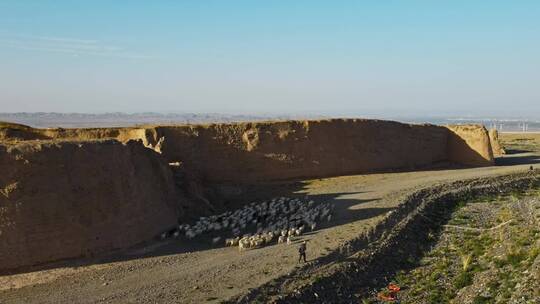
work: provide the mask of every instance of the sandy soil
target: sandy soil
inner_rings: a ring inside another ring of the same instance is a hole
[[[0,276],[0,303],[215,303],[247,293],[251,289],[290,272],[301,265],[297,264],[296,245],[275,245],[239,253],[236,248],[210,248],[207,241],[168,240],[133,249],[128,252],[101,259],[54,264],[50,269],[8,276]],[[312,260],[327,254],[358,234],[374,225],[399,204],[402,196],[415,189],[441,182],[460,180],[526,170],[531,163],[535,163],[538,159],[533,153],[507,156],[500,166],[481,168],[361,175],[295,182],[302,185],[293,195],[308,195],[317,202],[333,202],[336,206],[336,215],[333,220],[314,233],[304,235],[302,239],[308,239],[308,260]],[[271,187],[281,187],[274,183]]]

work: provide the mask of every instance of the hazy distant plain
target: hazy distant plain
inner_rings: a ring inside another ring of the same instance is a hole
[[[106,113],[98,114],[76,113],[47,113],[43,112],[25,113],[0,113],[0,121],[5,121],[23,124],[39,128],[54,128],[58,127],[67,128],[117,127],[123,127],[154,124],[166,125],[175,124],[196,124],[275,120],[302,119],[319,119],[330,118],[335,116],[313,115],[233,115],[214,113],[172,113],[166,114],[149,112],[145,113]],[[440,125],[453,124],[482,124],[489,128],[495,128],[503,132],[540,132],[540,120],[519,118],[446,117],[402,117],[378,115],[367,115],[365,116],[351,116],[346,118],[370,118],[394,120],[411,123],[428,123]]]

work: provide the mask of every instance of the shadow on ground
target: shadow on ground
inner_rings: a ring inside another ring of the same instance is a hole
[[[79,267],[138,259],[171,255],[222,248],[222,242],[217,245],[212,244],[212,238],[219,235],[223,238],[232,237],[222,231],[218,233],[212,233],[190,240],[182,236],[177,239],[171,238],[164,240],[153,240],[131,248],[93,257],[74,259],[19,269],[1,274],[2,275],[24,273],[66,267]],[[372,199],[367,200],[347,198],[342,197],[363,193],[364,192],[346,192],[342,193],[331,193],[316,195],[309,195],[308,199],[312,200],[318,203],[330,203],[335,206],[334,211],[335,215],[330,222],[324,222],[318,223],[317,230],[343,225],[359,220],[375,217],[388,212],[394,208],[373,208],[351,209],[351,207],[378,200]],[[306,199],[306,194],[301,192],[306,189],[307,181],[294,181],[252,186],[246,190],[244,202],[233,200],[229,201],[227,207],[230,211],[241,207],[245,204],[254,201],[260,202],[277,197],[299,198]],[[255,226],[245,232],[255,233]]]
[[[495,164],[498,166],[505,166],[524,165],[528,165],[540,164],[540,155],[528,152],[530,153],[523,153],[509,154],[503,157],[497,158],[495,160]]]

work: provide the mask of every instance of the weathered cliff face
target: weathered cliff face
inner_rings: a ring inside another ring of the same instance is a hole
[[[109,251],[116,248],[124,248],[156,236],[165,228],[176,224],[178,213],[174,184],[171,173],[166,164],[158,154],[134,141],[123,144],[117,141],[70,142],[30,141],[16,144],[0,145],[0,270]]]
[[[493,129],[489,130],[489,136],[493,152],[494,157],[499,157],[506,154],[506,152],[500,143],[498,131],[496,129]]]
[[[88,129],[57,129],[41,130],[41,135],[51,138],[70,140],[112,138],[124,142],[131,139],[141,139],[146,146],[160,153],[170,162],[181,162],[183,167],[204,180],[212,182],[249,182],[308,177],[318,177],[400,169],[410,169],[430,165],[437,162],[448,161],[471,166],[493,165],[493,155],[489,135],[483,126],[468,125],[444,127],[429,125],[412,125],[389,121],[350,119],[334,119],[317,121],[295,121],[171,126],[154,126],[134,128]]]
[[[447,130],[441,127],[426,125],[422,126],[370,120],[325,120],[323,121],[298,121],[255,123],[243,123],[227,125],[219,124],[204,126],[156,127],[157,136],[164,139],[161,148],[163,155],[171,162],[181,161],[187,169],[200,175],[204,180],[212,182],[247,182],[286,179],[305,177],[319,177],[397,169],[410,169],[446,160]]]
[[[480,125],[456,125],[454,126],[447,126],[450,131],[448,146],[448,159],[453,162],[466,165],[475,166],[489,166],[494,164],[493,150],[492,149],[490,140],[487,129]]]

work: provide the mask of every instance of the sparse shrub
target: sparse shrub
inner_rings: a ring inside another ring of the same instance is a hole
[[[466,239],[466,240],[470,240],[477,237],[479,234],[479,232],[477,231],[467,230],[463,232],[463,234]]]
[[[490,241],[487,241],[483,238],[476,238],[478,237],[469,239],[465,242],[463,250],[468,254],[478,257],[483,255],[486,249],[486,245],[484,245]]]
[[[500,293],[500,297],[503,299],[509,299],[511,297],[512,293],[509,289],[505,289],[504,291]]]
[[[437,270],[433,270],[429,276],[429,279],[434,283],[436,283],[437,280],[443,276],[441,272]]]
[[[429,293],[428,298],[428,303],[431,303],[436,304],[434,303],[440,304],[449,303],[449,299],[447,299],[443,293],[439,290],[433,290]]]
[[[460,218],[453,218],[449,223],[452,225],[463,225],[467,224],[467,220]]]
[[[527,246],[531,245],[531,240],[528,238],[521,238],[516,241],[517,245],[522,246]]]
[[[454,210],[456,211],[466,206],[467,202],[465,201],[458,201],[455,205],[455,206]]]
[[[468,220],[470,219],[470,215],[462,213],[458,214],[456,217],[457,219]]]
[[[510,195],[511,198],[513,202],[515,202],[522,198],[523,195],[524,194],[518,191],[512,191]]]
[[[507,208],[501,208],[497,216],[497,221],[503,223],[501,222],[506,222],[512,219],[513,217],[513,215],[511,211]]]
[[[496,280],[491,280],[493,281],[489,281],[486,285],[488,289],[488,290],[493,291],[495,291],[498,287],[499,289],[500,284],[501,283]]]
[[[529,252],[528,257],[531,262],[533,262],[540,253],[540,247],[533,247]]]
[[[493,260],[494,263],[497,268],[502,268],[507,265],[507,261],[504,259],[497,259],[497,258]]]
[[[461,289],[472,284],[473,279],[473,275],[471,273],[467,272],[462,272],[455,278],[453,286],[457,289]]]
[[[515,268],[518,267],[521,262],[527,258],[527,254],[521,250],[516,250],[514,251],[513,251],[507,255],[507,263],[511,265]]]
[[[449,271],[450,261],[444,255],[442,258],[437,261],[437,263],[434,268],[435,269],[434,272],[437,272],[441,274],[441,276],[447,275]]]
[[[403,286],[408,285],[409,281],[409,279],[404,271],[399,271],[396,275],[395,279],[398,285]]]
[[[413,286],[411,289],[411,293],[410,291],[411,296],[415,297],[421,294],[423,290],[424,289],[420,286]]]

